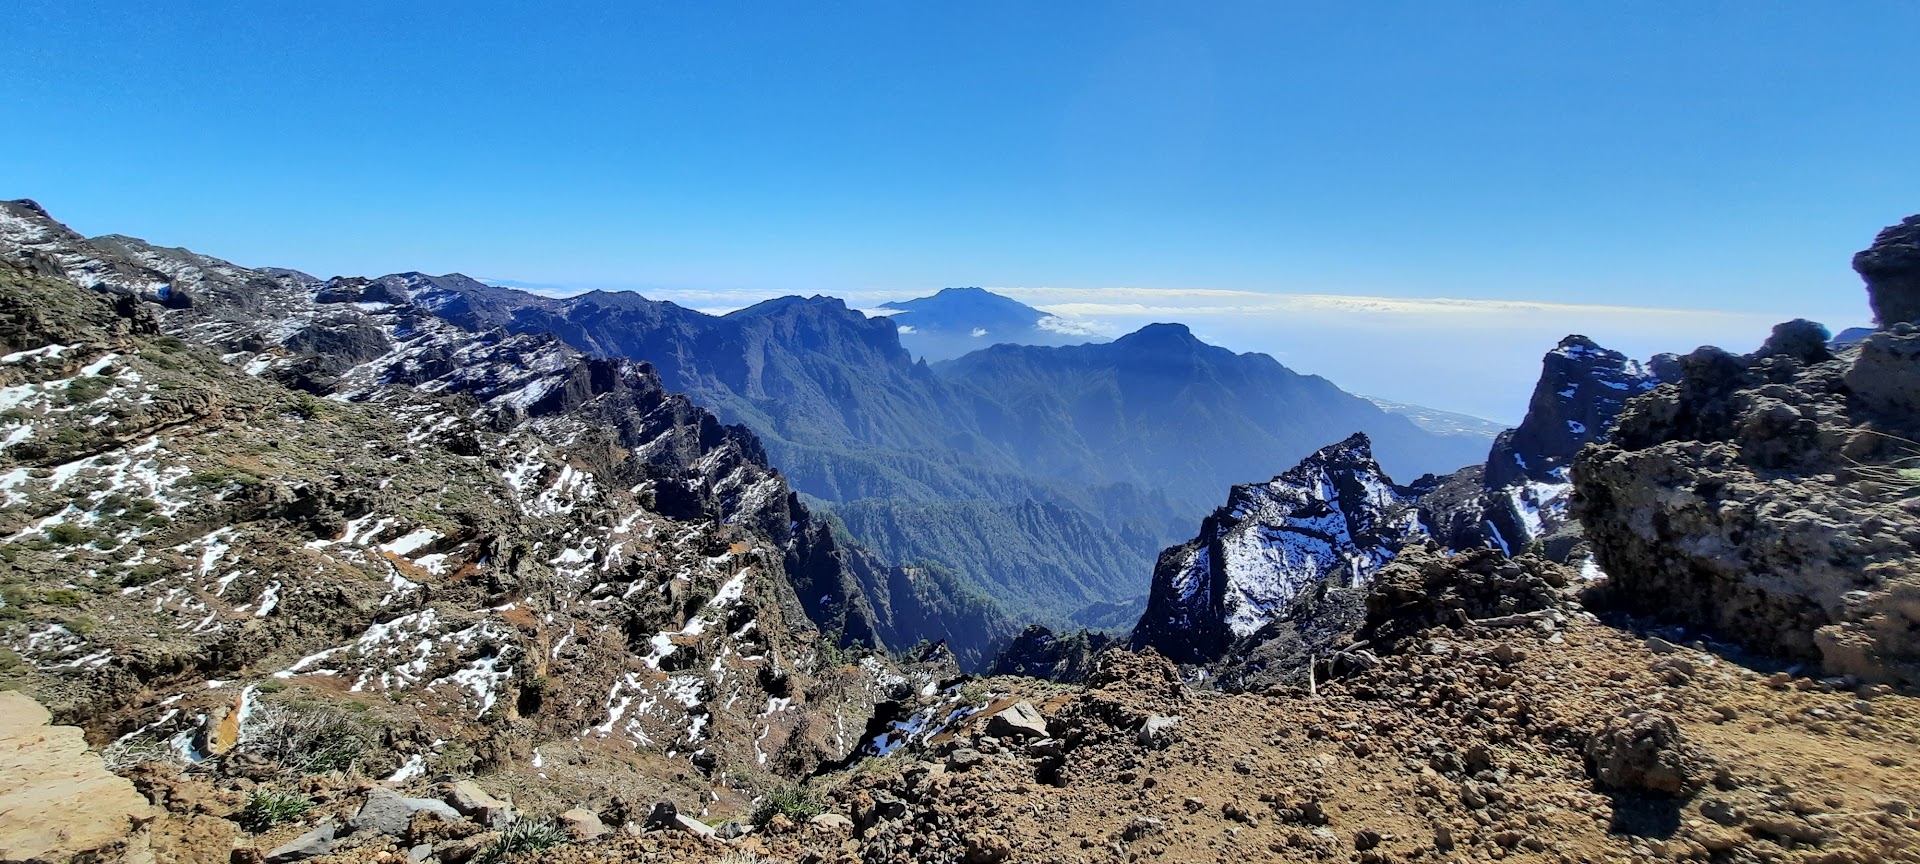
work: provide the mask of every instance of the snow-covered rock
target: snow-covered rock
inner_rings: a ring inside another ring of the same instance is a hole
[[[1323,448],[1271,482],[1233,486],[1227,505],[1206,519],[1197,538],[1163,552],[1155,571],[1148,608],[1132,636],[1134,647],[1152,647],[1179,663],[1203,663],[1219,659],[1235,642],[1253,639],[1266,627],[1286,618],[1297,600],[1323,586],[1364,587],[1372,573],[1390,560],[1407,541],[1424,535],[1412,500],[1389,479],[1374,460],[1368,438],[1357,433],[1342,442]]]

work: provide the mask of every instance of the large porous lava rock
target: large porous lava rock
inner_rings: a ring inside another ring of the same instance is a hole
[[[1856,254],[1852,266],[1866,283],[1870,302],[1876,318],[1883,328],[1898,323],[1920,323],[1920,215],[1914,215],[1882,230],[1869,248]]]
[[[1382,653],[1398,653],[1408,640],[1429,629],[1442,626],[1460,628],[1480,620],[1547,610],[1563,603],[1562,590],[1575,580],[1571,570],[1540,556],[1528,554],[1509,559],[1493,550],[1479,549],[1450,555],[1430,544],[1408,547],[1392,562],[1375,574],[1374,584],[1366,599],[1365,621],[1358,636]]]
[[[1905,323],[1872,335],[1837,358],[1828,355],[1818,326],[1794,321],[1779,328],[1763,350],[1744,357],[1705,347],[1681,359],[1681,379],[1635,399],[1621,416],[1609,442],[1585,449],[1574,467],[1574,510],[1602,568],[1611,576],[1610,597],[1627,608],[1705,629],[1767,654],[1822,663],[1827,672],[1895,683],[1920,684],[1920,471],[1920,331]]]
[[[1700,786],[1707,769],[1706,760],[1685,741],[1676,722],[1669,715],[1656,711],[1642,711],[1611,719],[1588,739],[1586,754],[1594,777],[1603,788],[1677,795],[1693,791]]]

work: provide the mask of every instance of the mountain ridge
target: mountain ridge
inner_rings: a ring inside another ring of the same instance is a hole
[[[470,331],[553,337],[588,356],[646,361],[669,390],[685,393],[724,422],[747,425],[796,491],[832,505],[862,502],[848,525],[854,538],[910,566],[937,565],[962,595],[995,597],[1045,623],[1064,624],[1082,610],[1134,603],[1147,589],[1154,550],[1175,540],[1211,503],[1214,488],[1254,477],[1359,429],[1373,433],[1389,463],[1413,451],[1459,449],[1312,376],[1299,376],[1269,358],[1249,359],[1198,341],[1184,326],[1149,327],[1113,343],[1054,349],[1105,352],[1105,412],[1134,421],[1102,441],[1063,399],[1082,389],[1065,377],[1048,392],[1026,392],[1048,408],[1037,416],[994,382],[956,381],[903,348],[898,324],[861,314],[836,298],[787,296],[716,317],[630,292],[598,292],[559,298],[488,285],[461,274],[404,273],[319,280],[289,271],[249,270],[212,258],[117,239],[84,242],[113,261],[67,260],[77,276],[99,268],[129,290],[172,308],[198,335],[244,351],[278,343],[312,353],[284,371],[297,386],[324,395],[353,367],[391,349],[389,336],[353,319],[362,306],[414,309]],[[881,509],[909,510],[938,502],[1010,546],[1038,547],[1068,539],[1080,547],[1050,550],[1037,570],[951,533],[897,529],[908,521]],[[292,289],[340,299],[292,337],[267,332],[242,318],[272,319],[276,299]],[[1215,426],[1239,430],[1234,446],[1188,453],[1182,443]],[[1153,405],[1168,389],[1184,393],[1183,416],[1153,417]],[[171,274],[105,272],[151,265],[171,268]],[[1057,508],[1060,519],[1031,520],[1029,508]],[[1267,405],[1283,391],[1296,393],[1284,412]],[[213,307],[247,310],[248,316],[206,316]],[[1259,364],[1258,376],[1221,371]]]
[[[1005,296],[979,287],[948,287],[931,296],[884,303],[878,308],[895,313],[888,316],[900,334],[901,342],[919,358],[933,362],[951,359],[996,343],[1053,346],[1108,342],[1108,337],[1095,334]]]
[[[410,272],[374,278],[335,277],[325,282],[252,270],[196,253],[152,247],[122,237],[96,243],[68,230],[36,207],[0,201],[0,248],[11,248],[20,258],[99,287],[153,300],[167,309],[160,318],[171,334],[259,360],[256,372],[317,395],[364,393],[375,399],[386,384],[435,392],[467,392],[498,407],[496,423],[511,424],[579,408],[610,387],[620,387],[629,366],[666,394],[658,369],[650,363],[584,355],[545,331],[511,333],[490,323],[509,313],[502,301],[521,297],[455,274],[439,278]],[[910,645],[922,638],[953,638],[956,651],[974,663],[989,659],[995,641],[1012,635],[990,604],[957,584],[947,597],[924,597],[924,587],[899,593],[894,586],[914,584],[861,550],[843,548],[791,493],[784,492],[742,514],[787,551],[786,575],[800,585],[807,612],[837,637],[869,646]],[[724,425],[701,409],[703,442],[734,441],[760,471],[774,477],[763,444],[744,427]],[[662,500],[709,511],[711,494],[680,491],[683,484],[668,477],[656,492]],[[631,421],[609,415],[600,434],[623,434]],[[966,622],[940,620],[955,602],[967,605]]]
[[[868,318],[835,297],[787,295],[718,317],[619,291],[552,299],[509,289],[489,289],[445,306],[473,326],[500,326],[512,332],[549,332],[589,354],[649,360],[671,388],[686,392],[727,420],[752,427],[797,490],[834,505],[861,501],[862,517],[878,517],[879,506],[911,508],[938,502],[967,507],[978,524],[1024,543],[1054,534],[1027,534],[1017,513],[1024,503],[1076,510],[1073,519],[1100,532],[1081,555],[1065,555],[1078,598],[1030,588],[969,544],[938,541],[932,533],[889,531],[899,518],[855,518],[849,526],[863,543],[890,550],[905,563],[943,562],[975,583],[1009,591],[1019,605],[1039,603],[1042,616],[1059,623],[1084,606],[1130,601],[1144,591],[1154,548],[1174,539],[1186,519],[1211,505],[1202,484],[1236,482],[1265,473],[1256,463],[1285,462],[1363,427],[1381,437],[1390,455],[1428,446],[1457,449],[1454,462],[1474,461],[1464,448],[1347,396],[1322,378],[1294,374],[1270,358],[1240,362],[1232,352],[1198,341],[1184,325],[1149,328],[1108,344],[1059,348],[1068,351],[1116,346],[1113,362],[1185,372],[1203,385],[1212,365],[1262,362],[1267,377],[1318,391],[1317,399],[1338,401],[1347,419],[1281,442],[1252,432],[1253,420],[1240,420],[1249,447],[1266,449],[1268,458],[1250,457],[1236,470],[1200,470],[1179,502],[1156,486],[1166,475],[1103,471],[1113,454],[1071,443],[1051,451],[1058,459],[1036,459],[1034,443],[1019,429],[1025,407],[1013,407],[997,388],[954,383],[943,365],[916,360],[902,345],[896,318]],[[1211,398],[1218,411],[1237,413],[1231,398],[1213,388]],[[465,281],[450,276],[440,281],[462,292]],[[1049,434],[1070,432],[1068,422],[1052,424]]]

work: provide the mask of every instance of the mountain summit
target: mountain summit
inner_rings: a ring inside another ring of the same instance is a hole
[[[920,358],[932,361],[950,359],[996,344],[1058,346],[1099,343],[1110,341],[1082,325],[1061,319],[1007,297],[978,287],[945,288],[933,296],[885,303],[879,308],[896,312],[888,317],[898,328],[901,344]]]

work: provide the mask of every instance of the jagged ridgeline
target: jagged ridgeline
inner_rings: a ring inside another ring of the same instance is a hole
[[[191,760],[248,746],[240,733],[287,711],[335,716],[362,771],[405,779],[430,771],[500,770],[568,783],[605,783],[579,767],[608,758],[642,767],[621,777],[655,796],[663,783],[743,802],[762,777],[801,775],[853,753],[874,704],[919,688],[882,656],[845,655],[839,646],[903,644],[927,634],[978,653],[992,640],[990,609],[957,606],[932,576],[883,565],[839,540],[791,494],[753,436],[667,391],[648,364],[592,358],[545,336],[468,330],[423,308],[447,298],[394,280],[315,280],[293,272],[251,270],[122,238],[80,239],[28,202],[0,204],[0,515],[5,677],[102,741],[144,742]]]
[[[1297,607],[1304,603],[1341,604],[1340,593],[1363,597],[1369,574],[1391,560],[1408,541],[1423,535],[1414,503],[1381,471],[1363,434],[1322,449],[1268,483],[1234,486],[1227,504],[1206,519],[1197,538],[1163,553],[1155,573],[1154,594],[1132,638],[1135,648],[1151,647],[1179,663],[1206,663],[1282,641],[1275,649],[1302,655],[1329,647],[1317,645],[1313,633],[1300,633],[1292,628],[1315,619],[1336,632],[1343,616],[1330,609],[1310,613]]]
[[[975,660],[1007,629],[985,603],[939,577],[910,578],[839,542],[790,495],[750,432],[722,424],[677,396],[670,401],[697,432],[692,444],[665,454],[626,408],[632,399],[598,398],[608,393],[648,392],[667,404],[659,378],[651,364],[592,358],[545,333],[512,334],[494,327],[487,315],[499,293],[460,277],[442,279],[411,274],[373,279],[345,277],[322,281],[294,271],[245,268],[180,249],[162,249],[126,237],[83,238],[55,222],[34,205],[6,204],[9,250],[42,272],[63,275],[81,284],[142,298],[158,306],[160,324],[173,336],[214,348],[249,374],[334,400],[383,402],[406,390],[481,401],[494,428],[508,429],[521,422],[564,428],[574,453],[600,453],[603,485],[646,481],[663,511],[680,517],[698,513],[749,528],[786,552],[784,565],[811,617],[850,645],[905,644],[953,636],[955,651]],[[667,475],[673,471],[646,467],[656,457],[699,461],[707,449],[724,447],[740,453],[721,487],[707,489]]]
[[[669,390],[683,392],[724,420],[751,428],[796,490],[835,512],[851,538],[886,559],[950,581],[955,605],[990,596],[1030,621],[1092,620],[1104,607],[1138,602],[1157,551],[1182,536],[1226,485],[1259,477],[1357,429],[1375,436],[1385,460],[1410,477],[1482,460],[1481,444],[1428,432],[1316,377],[1297,375],[1265,355],[1240,355],[1202,343],[1178,325],[1155,325],[1109,344],[1053,347],[993,346],[947,364],[918,363],[901,343],[900,323],[851,310],[838,299],[785,297],[717,317],[627,293],[598,291],[561,300],[483,285],[464,277],[405,274],[380,281],[424,311],[469,329],[551,335],[592,356],[645,360],[656,367]],[[1204,436],[1217,446],[1193,448],[1189,442]]]
[[[816,509],[833,509],[847,539],[908,570],[859,582],[873,614],[846,626],[858,638],[864,627],[891,645],[953,635],[962,660],[976,664],[1014,632],[1005,619],[1109,624],[1137,613],[1156,551],[1179,540],[1225,486],[1264,475],[1356,430],[1372,435],[1384,462],[1407,477],[1480,461],[1475,438],[1430,432],[1316,377],[1298,375],[1263,354],[1236,354],[1201,342],[1179,325],[1155,325],[1106,345],[997,346],[936,366],[917,361],[901,344],[903,323],[862,314],[836,299],[787,297],[717,317],[620,291],[556,299],[487,285],[460,275],[319,279],[289,270],[245,268],[180,249],[161,249],[129,237],[82,238],[62,228],[35,240],[55,270],[80,280],[138,294],[168,310],[160,318],[178,335],[261,364],[261,374],[320,396],[362,388],[399,362],[392,382],[423,384],[453,374],[456,349],[443,347],[402,357],[391,327],[441,329],[511,345],[510,335],[542,338],[598,359],[646,361],[669,391],[686,394],[725,423],[750,428],[774,465]],[[516,391],[513,407],[524,412],[565,411],[580,388],[548,389]],[[975,291],[954,294],[994,305],[993,321],[1044,321],[1044,315],[1012,301]],[[933,329],[941,309],[922,304],[899,314]],[[834,600],[856,607],[848,592],[836,591]],[[1187,446],[1202,435],[1217,446]]]

